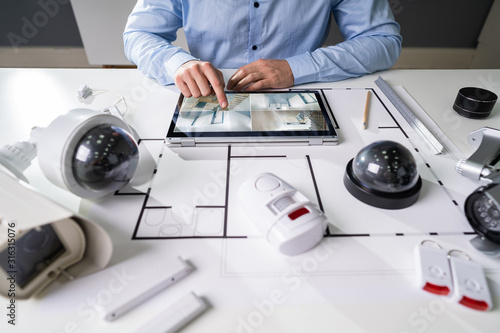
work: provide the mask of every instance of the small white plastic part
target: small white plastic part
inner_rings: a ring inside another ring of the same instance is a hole
[[[460,304],[472,309],[480,311],[487,311],[491,309],[492,305],[492,300],[482,266],[476,262],[467,257],[453,255],[453,251],[449,251],[449,260],[453,278],[454,292],[454,299]]]
[[[85,84],[80,86],[77,92],[78,94],[78,98],[82,100],[85,99],[91,95],[92,95],[92,89]]]
[[[239,191],[239,198],[243,207],[248,215],[268,241],[282,253],[288,255],[296,255],[304,252],[316,246],[322,239],[328,223],[326,216],[305,196],[283,180],[271,173],[263,173],[254,176],[247,180],[241,187]]]
[[[2,165],[12,173],[19,179],[27,183],[28,181],[23,172],[31,165],[31,161],[37,156],[37,142],[43,130],[42,128],[34,127],[30,135],[30,139],[26,141],[20,141],[13,144],[9,144],[0,148],[0,165]]]
[[[448,261],[447,252],[436,243],[435,242],[426,240],[417,245],[415,249],[415,261],[417,276],[417,283],[419,288],[431,293],[445,296],[450,295],[453,289],[451,273]]]
[[[206,310],[207,305],[202,298],[191,292],[175,302],[162,311],[149,322],[138,329],[135,333],[141,333],[145,332],[152,333],[171,333],[176,332],[193,320]]]
[[[143,278],[140,284],[128,286],[127,293],[118,298],[114,298],[110,303],[105,305],[101,309],[103,316],[106,321],[113,321],[140,304],[154,296],[164,289],[170,286],[187,275],[192,272],[193,269],[190,265],[180,258],[176,258],[176,260],[163,263],[167,267],[162,268],[161,274],[150,274],[147,278]]]

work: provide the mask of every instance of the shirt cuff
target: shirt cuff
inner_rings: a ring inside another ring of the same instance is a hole
[[[294,76],[294,85],[298,85],[304,83],[312,82],[317,81],[318,75],[318,70],[312,57],[310,53],[307,53],[299,55],[284,59],[289,63],[291,69]]]
[[[164,67],[168,76],[174,79],[175,75],[175,73],[180,66],[185,63],[192,60],[198,60],[200,59],[194,57],[188,53],[184,52],[178,52],[173,55],[164,63]]]

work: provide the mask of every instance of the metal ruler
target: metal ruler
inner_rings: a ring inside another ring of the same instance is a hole
[[[434,135],[415,115],[406,105],[396,94],[384,80],[379,76],[375,83],[381,90],[404,118],[412,128],[420,137],[428,147],[434,154],[441,154],[443,151],[443,146],[440,142]]]

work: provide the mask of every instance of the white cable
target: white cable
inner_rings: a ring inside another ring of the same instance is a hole
[[[78,97],[81,102],[82,102],[87,98],[93,95],[93,96],[97,96],[101,94],[108,93],[112,93],[117,94],[120,98],[120,99],[112,105],[117,106],[120,102],[124,102],[125,108],[122,114],[126,114],[128,110],[128,105],[127,105],[125,97],[120,93],[116,91],[104,89],[93,89],[87,86],[88,85],[83,85],[79,88],[78,93]]]

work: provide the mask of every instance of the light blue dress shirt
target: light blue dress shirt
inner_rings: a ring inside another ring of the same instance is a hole
[[[179,66],[190,60],[197,59],[210,62],[217,68],[237,68],[259,59],[286,59],[291,67],[296,84],[318,81],[334,81],[363,75],[391,67],[399,57],[401,46],[400,26],[395,22],[387,0],[139,0],[128,19],[124,34],[125,55],[146,75],[165,85],[174,83],[174,75]],[[329,31],[332,12],[345,41],[334,46],[322,47]],[[176,39],[176,32],[180,27],[184,29],[190,53],[170,43]]]

